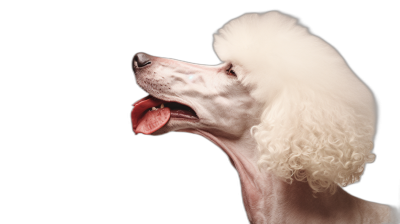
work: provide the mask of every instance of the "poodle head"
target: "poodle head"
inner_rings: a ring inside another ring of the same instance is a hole
[[[338,52],[324,40],[312,34],[293,17],[275,11],[262,14],[247,14],[232,20],[223,26],[214,37],[214,50],[222,61],[231,62],[240,82],[251,90],[251,94],[262,106],[261,123],[252,128],[252,133],[257,142],[260,153],[258,164],[260,169],[269,171],[289,182],[293,180],[307,181],[315,193],[328,190],[334,194],[337,185],[344,186],[359,180],[366,163],[374,160],[375,156],[371,153],[375,131],[376,115],[374,97],[368,88],[352,71]]]

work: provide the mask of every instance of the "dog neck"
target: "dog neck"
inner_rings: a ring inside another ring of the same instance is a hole
[[[257,168],[258,152],[256,149],[256,143],[249,132],[240,138],[235,140],[217,137],[207,132],[199,130],[191,130],[190,132],[202,135],[220,147],[229,157],[232,164],[238,172],[241,184],[243,200],[247,215],[251,224],[280,223],[332,223],[333,219],[335,223],[378,223],[387,222],[389,218],[389,214],[388,207],[381,205],[365,201],[352,196],[338,186],[336,193],[332,195],[327,192],[313,194],[312,190],[306,182],[295,181],[291,184],[285,182],[269,172],[262,172]]]

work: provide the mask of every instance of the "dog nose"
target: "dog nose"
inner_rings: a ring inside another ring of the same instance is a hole
[[[151,64],[150,56],[148,54],[144,53],[137,53],[134,57],[132,62],[132,66],[134,70],[135,68],[136,67],[143,67],[147,65]]]

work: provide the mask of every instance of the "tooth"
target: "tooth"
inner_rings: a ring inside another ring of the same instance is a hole
[[[152,107],[153,112],[155,110],[157,109],[154,107]]]
[[[160,108],[164,108],[164,104],[161,104]]]

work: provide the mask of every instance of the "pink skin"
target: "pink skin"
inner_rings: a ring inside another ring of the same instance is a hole
[[[227,71],[231,66],[230,62],[214,66],[197,65],[179,61],[149,56],[151,64],[141,67],[133,65],[138,85],[153,96],[166,101],[174,101],[191,107],[196,113],[199,118],[198,120],[178,118],[171,118],[165,126],[152,134],[157,135],[172,131],[182,131],[198,134],[207,138],[220,147],[229,157],[233,165],[238,171],[241,183],[243,199],[246,211],[251,224],[278,223],[377,223],[388,222],[389,216],[388,207],[359,199],[350,195],[338,187],[338,192],[333,195],[326,193],[318,193],[315,198],[307,183],[299,182],[288,184],[277,178],[273,174],[266,172],[260,172],[257,166],[258,152],[255,141],[250,132],[251,127],[258,124],[263,107],[251,97],[250,90],[243,86],[238,79]],[[233,69],[238,68],[238,65],[233,65]],[[387,212],[388,214],[382,219]]]

